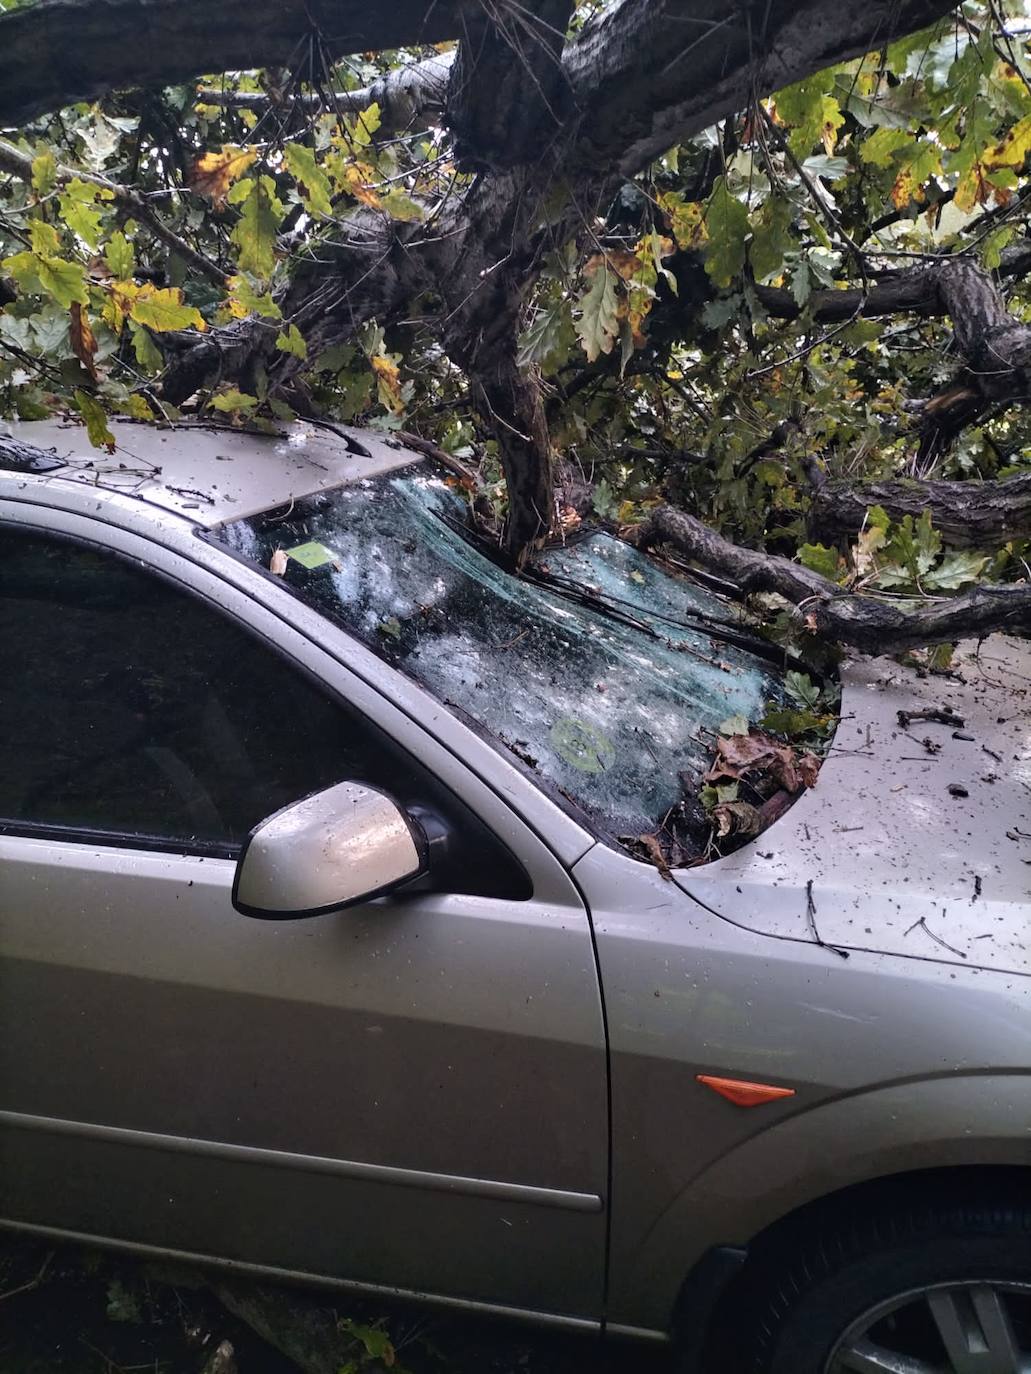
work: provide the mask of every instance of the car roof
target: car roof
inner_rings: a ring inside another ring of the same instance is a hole
[[[39,481],[66,480],[117,492],[178,514],[207,529],[422,460],[419,454],[382,434],[302,421],[278,425],[272,433],[223,425],[190,423],[168,426],[114,419],[108,422],[116,443],[113,455],[93,447],[82,424],[59,420],[8,422],[8,437],[44,452],[50,461],[30,462],[0,453],[0,469],[35,474]]]

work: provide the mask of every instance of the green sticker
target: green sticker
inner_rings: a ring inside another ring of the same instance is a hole
[[[329,563],[338,563],[338,556],[331,550],[319,542],[310,541],[285,551],[289,557],[309,570],[323,566]]]
[[[551,742],[557,754],[567,763],[583,772],[593,774],[601,773],[611,766],[615,758],[615,749],[613,743],[603,732],[584,720],[573,717],[565,717],[556,722],[550,733]]]

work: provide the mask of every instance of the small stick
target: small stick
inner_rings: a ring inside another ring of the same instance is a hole
[[[819,933],[816,922],[816,909],[813,897],[813,880],[809,879],[806,884],[807,918],[814,943],[833,952],[846,961],[850,957],[849,952],[823,940]]]
[[[52,1250],[47,1253],[39,1270],[34,1278],[23,1284],[0,1295],[0,1301],[4,1300],[25,1292],[31,1291],[40,1286],[47,1270],[57,1251]]]
[[[966,953],[953,946],[930,929],[926,922],[926,918],[922,917],[914,924],[917,926],[922,927],[927,935],[937,944],[964,959],[968,957]]]

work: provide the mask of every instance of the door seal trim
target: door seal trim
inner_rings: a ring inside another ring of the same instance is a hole
[[[302,1172],[330,1175],[388,1185],[454,1193],[585,1213],[599,1213],[604,1209],[601,1195],[395,1167],[173,1135],[4,1111],[0,1111],[0,1127],[72,1136],[113,1144],[243,1163],[295,1169]]]

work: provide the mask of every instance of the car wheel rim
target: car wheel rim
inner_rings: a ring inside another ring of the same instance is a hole
[[[930,1286],[900,1295],[867,1311],[848,1328],[835,1346],[826,1365],[824,1374],[1031,1374],[1031,1284],[971,1281]]]

